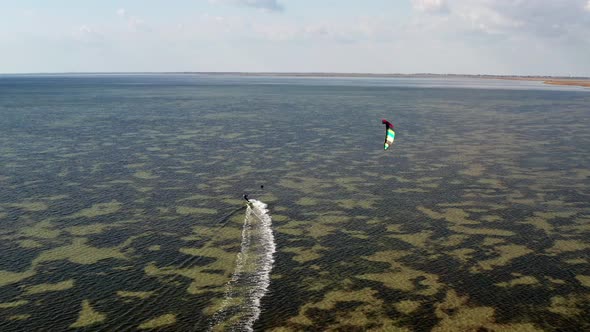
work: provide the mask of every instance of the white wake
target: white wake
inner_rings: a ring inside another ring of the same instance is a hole
[[[209,330],[238,331],[253,331],[253,325],[260,315],[260,303],[270,284],[270,274],[274,261],[273,255],[276,249],[272,227],[272,220],[269,214],[265,203],[251,199],[246,211],[242,233],[241,249],[237,256],[235,269],[230,280],[226,285],[224,299],[219,310],[213,316]]]

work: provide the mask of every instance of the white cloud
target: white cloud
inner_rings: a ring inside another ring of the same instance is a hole
[[[209,2],[243,6],[255,8],[260,9],[267,11],[282,11],[285,7],[276,0],[209,0]]]
[[[581,14],[582,8],[590,6],[590,0],[528,0],[508,1],[486,0],[412,0],[414,6],[419,12],[428,13],[434,12],[443,15],[416,15],[413,21],[418,21],[427,26],[435,26],[439,30],[432,33],[439,33],[452,30],[456,33],[470,33],[477,32],[495,36],[504,35],[508,37],[520,35],[543,39],[556,38],[579,39],[578,42],[587,44],[590,40],[586,36],[590,34],[590,16]]]
[[[445,0],[412,0],[412,4],[415,9],[423,12],[434,13],[440,13],[447,12],[448,8],[447,4]]]
[[[93,32],[93,31],[90,27],[86,25],[83,25],[78,28],[78,32],[82,34],[89,34]]]
[[[585,8],[584,6],[585,10],[590,11],[590,0],[588,0],[588,1],[585,6]]]
[[[79,26],[72,31],[72,35],[73,39],[79,43],[90,44],[95,43],[103,38],[103,35],[100,27],[98,27],[86,24],[82,24],[84,25]]]
[[[468,28],[480,31],[489,34],[500,34],[507,33],[512,30],[519,29],[525,24],[520,17],[510,17],[513,15],[508,15],[502,11],[475,1],[470,2],[470,3],[457,7],[454,12],[457,18],[464,24],[466,23]]]
[[[117,16],[119,16],[122,20],[126,21],[128,26],[131,30],[136,31],[140,29],[144,26],[145,21],[141,18],[136,16],[131,15],[127,10],[123,8],[119,8],[116,12]]]

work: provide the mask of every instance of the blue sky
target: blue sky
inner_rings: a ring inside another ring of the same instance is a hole
[[[420,72],[474,74],[558,75],[590,76],[590,0],[298,0],[159,0],[99,1],[31,0],[9,1],[1,0],[0,43],[2,50],[0,73],[63,72],[206,71],[329,72],[413,73]]]

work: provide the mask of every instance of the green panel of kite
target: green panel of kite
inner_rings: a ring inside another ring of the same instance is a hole
[[[384,145],[384,150],[386,150],[392,145],[395,138],[395,133],[393,129],[391,128],[387,128],[386,133],[386,135]]]

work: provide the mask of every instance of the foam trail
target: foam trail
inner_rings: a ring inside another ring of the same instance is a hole
[[[242,232],[241,249],[237,256],[235,268],[230,281],[226,284],[224,298],[220,308],[213,316],[209,326],[211,331],[253,331],[253,325],[260,315],[260,306],[261,298],[265,295],[270,284],[270,274],[274,261],[273,255],[276,249],[272,227],[272,220],[269,214],[265,203],[251,199],[246,211]]]

